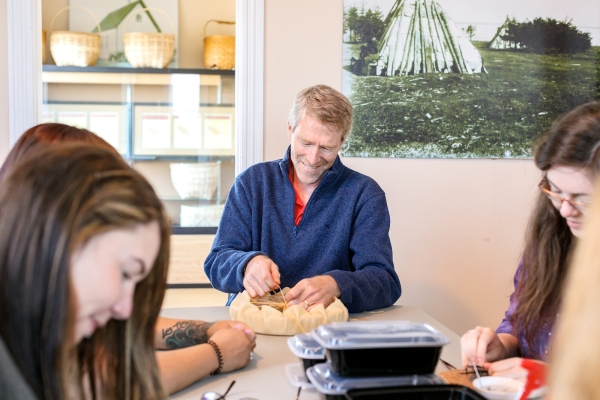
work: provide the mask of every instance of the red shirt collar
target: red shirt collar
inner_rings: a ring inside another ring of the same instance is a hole
[[[298,192],[294,186],[293,180],[295,171],[293,163],[290,158],[289,166],[290,165],[288,173],[289,178],[293,188],[295,196],[294,215],[294,222],[295,226],[298,226],[303,216],[306,205],[302,201],[301,197],[300,197]]]

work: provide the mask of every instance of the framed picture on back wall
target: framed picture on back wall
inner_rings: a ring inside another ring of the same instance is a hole
[[[535,141],[559,115],[581,104],[600,98],[600,2],[588,0],[568,4],[560,0],[537,2],[482,0],[474,3],[466,0],[344,0],[343,73],[343,91],[350,99],[355,111],[352,133],[342,149],[344,156],[359,157],[450,158],[530,158]]]

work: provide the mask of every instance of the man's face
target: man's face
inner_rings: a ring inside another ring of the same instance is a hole
[[[304,185],[317,186],[325,173],[334,163],[343,143],[342,138],[342,133],[334,128],[322,124],[315,118],[307,116],[300,121],[293,132],[288,123],[288,136],[291,142],[291,159],[294,166],[296,176]]]

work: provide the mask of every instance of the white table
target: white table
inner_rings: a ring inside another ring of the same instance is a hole
[[[275,399],[280,400],[292,400],[296,398],[297,388],[291,385],[288,381],[284,368],[286,364],[299,363],[299,359],[291,353],[287,345],[287,336],[271,336],[258,334],[253,358],[245,368],[234,372],[207,377],[170,397],[179,400],[188,399],[199,400],[204,392],[213,391],[224,393],[232,380],[237,381],[227,396],[226,400],[237,400],[247,397],[263,400]],[[461,367],[460,346],[460,337],[449,329],[421,310],[411,307],[395,305],[391,307],[376,311],[357,314],[350,314],[350,320],[357,318],[368,320],[407,320],[415,322],[427,323],[441,332],[452,342],[443,348],[440,358],[457,367]],[[224,319],[229,319],[229,307],[220,307],[190,308],[179,308],[163,309],[161,315],[169,318],[192,319],[207,321],[214,321]],[[318,393],[313,389],[303,389],[300,396],[301,400],[319,399]],[[436,372],[443,371],[448,369],[439,362]]]

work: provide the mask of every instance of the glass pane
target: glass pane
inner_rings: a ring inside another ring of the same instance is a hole
[[[158,2],[156,7],[145,11],[141,5],[125,0],[102,2],[91,0],[72,0],[68,2],[56,0],[44,0],[42,6],[42,27],[45,37],[43,76],[43,122],[59,122],[87,129],[101,137],[118,150],[129,163],[150,181],[171,216],[175,233],[215,233],[226,197],[235,177],[235,84],[234,65],[216,63],[213,67],[226,69],[205,69],[206,56],[229,54],[232,62],[235,56],[235,0],[214,3],[209,10],[199,4],[174,1]],[[208,53],[203,55],[203,43],[197,39],[204,36],[210,46]],[[222,16],[210,24],[205,36],[202,29],[217,15]],[[94,47],[99,53],[93,57],[83,54]],[[166,56],[164,63],[154,63],[159,56]]]

